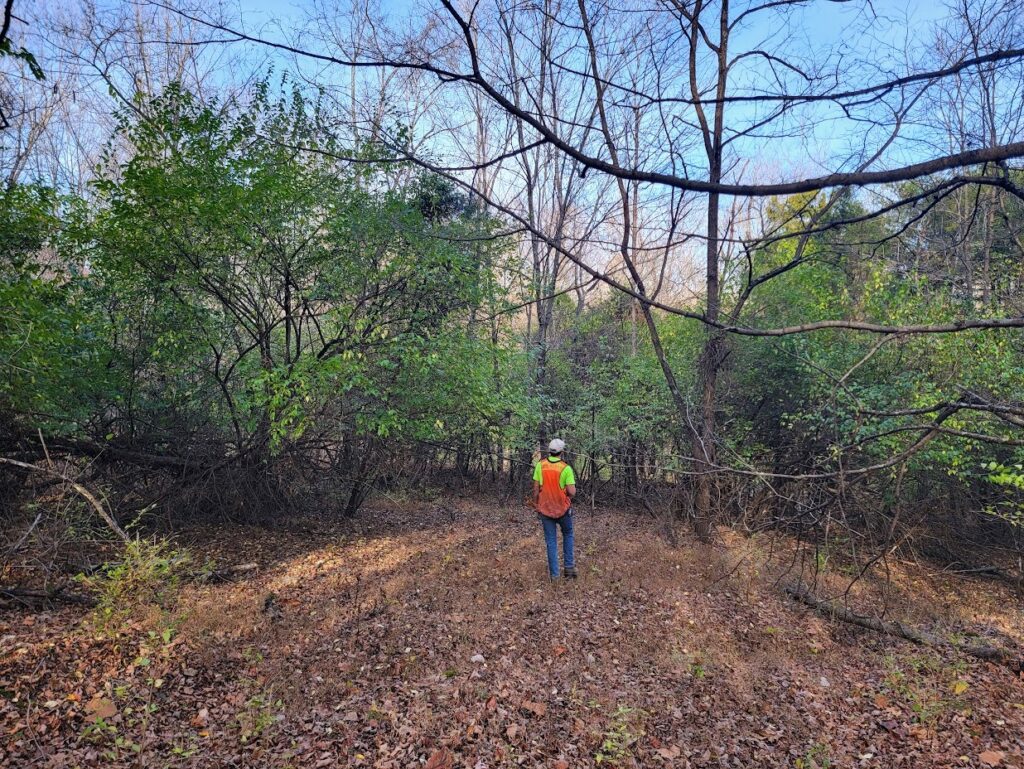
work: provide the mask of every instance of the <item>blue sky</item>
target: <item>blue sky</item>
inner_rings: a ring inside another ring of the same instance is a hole
[[[871,4],[879,17],[892,20],[891,35],[890,42],[896,43],[905,29],[922,31],[932,22],[945,18],[949,12],[943,3],[930,0],[874,0]],[[835,42],[841,40],[844,34],[863,12],[863,4],[853,2],[842,5],[824,2],[820,2],[806,9],[802,15],[802,20],[808,31],[823,42]]]
[[[807,7],[801,14],[801,22],[810,34],[822,42],[828,42],[838,40],[854,19],[861,14],[864,6],[864,2],[852,2],[841,4],[821,0]],[[947,10],[944,3],[930,0],[874,0],[871,4],[878,15],[898,21],[909,20],[911,27],[919,27],[946,16]],[[238,6],[251,22],[297,19],[302,17],[307,9],[311,8],[314,3],[301,0],[238,0]],[[410,0],[384,0],[383,6],[388,12],[400,15],[410,12],[416,4]]]
[[[850,60],[861,61],[863,69],[844,85],[853,87],[882,80],[905,71],[904,56],[912,63],[925,48],[934,23],[946,17],[949,12],[944,2],[889,0],[856,0],[844,3],[818,0],[794,12],[788,30],[773,29],[766,25],[779,22],[775,14],[756,14],[757,23],[742,31],[734,41],[733,50],[742,50],[773,34],[771,50],[781,53],[791,52],[794,58],[812,48],[825,51],[847,46]],[[806,127],[801,138],[774,139],[770,143],[746,142],[740,156],[755,156],[766,167],[773,164],[814,173],[819,163],[832,164],[836,158],[859,154],[866,132],[862,125],[848,121],[837,108],[822,104],[805,110]],[[238,0],[247,30],[280,39],[277,26],[284,30],[283,37],[299,25],[314,7],[313,2],[269,0]],[[398,18],[417,12],[431,0],[384,0],[384,9]],[[753,113],[734,105],[730,110],[730,122],[738,126]],[[904,160],[918,150],[910,142],[893,150],[904,153]],[[748,59],[752,75],[759,77],[760,60]],[[739,70],[732,81],[735,88],[742,88],[745,74]],[[334,77],[328,67],[320,76]],[[339,71],[335,77],[347,79],[347,73]],[[868,145],[877,142],[877,137],[868,136]],[[864,35],[864,27],[869,24],[871,34]],[[734,3],[741,10],[746,4]]]

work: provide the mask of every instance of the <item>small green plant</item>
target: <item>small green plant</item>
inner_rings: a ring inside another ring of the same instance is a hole
[[[240,730],[240,741],[245,744],[260,738],[270,726],[280,719],[278,714],[284,703],[280,700],[272,700],[271,696],[261,693],[253,696],[247,701],[245,709],[237,715],[237,719]]]
[[[675,646],[670,650],[669,658],[674,666],[688,673],[695,680],[701,680],[708,676],[713,667],[705,652],[701,651],[690,652]]]
[[[608,730],[603,733],[601,744],[595,755],[595,764],[602,765],[617,766],[629,756],[631,747],[642,735],[641,721],[644,711],[621,705],[611,714],[612,721]]]
[[[169,541],[162,539],[136,539],[128,542],[123,551],[121,561],[107,565],[96,574],[89,576],[79,575],[78,580],[97,593],[97,606],[93,617],[102,630],[115,630],[130,616],[143,607],[154,605],[165,611],[176,597],[181,580],[189,573],[192,559],[188,551],[175,548]]]
[[[111,761],[117,761],[127,755],[136,754],[140,754],[142,750],[141,744],[121,735],[114,736],[112,745],[101,754]]]
[[[115,726],[102,717],[98,717],[90,723],[87,723],[83,729],[81,735],[84,740],[92,744],[100,744],[112,739],[117,736],[117,730]]]
[[[174,631],[172,627],[165,627],[160,630],[150,630],[140,639],[138,650],[125,679],[111,681],[105,697],[98,701],[103,710],[96,710],[92,718],[85,723],[81,735],[84,740],[97,746],[103,756],[111,761],[123,761],[126,756],[133,755],[140,765],[147,765],[144,761],[145,735],[149,734],[153,717],[159,708],[156,702],[158,691],[164,686],[164,679],[156,671],[166,669],[177,650],[177,645],[172,642]],[[114,715],[121,716],[115,723]]]
[[[97,715],[84,725],[81,734],[83,740],[96,746],[104,758],[113,762],[123,759],[129,755],[141,755],[143,746],[122,732],[118,725],[110,718]],[[146,703],[139,707],[127,706],[121,708],[119,712],[123,719],[120,727],[127,729],[134,727],[143,721],[147,726],[149,718],[157,707],[151,703]],[[122,685],[114,688],[114,695],[119,698],[126,697],[131,698],[135,693]]]
[[[908,662],[916,674],[920,675],[926,673],[931,673],[940,671],[942,664],[940,659],[934,656],[928,655],[914,655],[909,658]]]
[[[887,655],[884,660],[887,671],[882,683],[883,689],[902,697],[907,697],[910,692],[910,688],[907,683],[905,674],[895,658],[891,655]]]
[[[690,654],[683,655],[688,668],[688,671],[694,680],[702,680],[709,675],[712,666],[705,652],[699,651]]]
[[[796,759],[795,764],[795,769],[829,769],[832,765],[829,748],[826,744],[818,742],[812,745],[803,756]]]
[[[969,706],[962,696],[969,688],[969,684],[961,678],[966,669],[962,661],[946,665],[938,658],[933,656],[916,655],[907,659],[906,663],[913,672],[913,677],[908,675],[894,657],[887,656],[885,662],[888,671],[882,683],[883,689],[904,700],[918,723],[926,724],[934,721],[948,709],[967,710]],[[949,681],[944,690],[927,689],[913,683],[926,680],[925,675],[940,675]]]
[[[186,759],[190,758],[197,753],[199,749],[199,745],[196,739],[192,737],[186,739],[182,737],[176,737],[172,739],[171,754],[174,756]]]
[[[815,553],[815,571],[821,573],[825,573],[827,569],[829,561],[829,554],[821,550],[817,550]]]

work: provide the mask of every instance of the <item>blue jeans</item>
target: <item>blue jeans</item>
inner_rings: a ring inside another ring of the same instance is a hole
[[[574,568],[574,546],[573,513],[571,508],[561,518],[553,519],[543,515],[538,515],[543,525],[546,547],[549,572],[552,577],[558,577],[560,573],[557,542],[557,531],[560,527],[562,532],[564,565],[566,569]]]

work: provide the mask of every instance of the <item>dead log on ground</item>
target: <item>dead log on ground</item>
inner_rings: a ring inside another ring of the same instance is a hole
[[[66,591],[63,587],[48,591],[44,590],[11,587],[9,588],[0,588],[0,597],[3,601],[2,607],[9,608],[19,605],[23,607],[34,607],[47,604],[64,603],[76,604],[89,607],[94,606],[96,602],[93,598],[87,595]]]
[[[784,591],[798,601],[829,617],[889,635],[902,638],[924,646],[948,648],[988,661],[1005,666],[1018,673],[1024,670],[1024,662],[1018,653],[999,647],[977,642],[954,643],[939,636],[897,621],[886,621],[876,617],[858,614],[834,602],[821,599],[801,586],[787,586]]]
[[[194,575],[201,581],[211,583],[224,582],[239,576],[257,571],[259,566],[256,562],[246,563],[216,569],[204,575],[200,574]]]
[[[186,579],[202,583],[218,583],[225,582],[238,577],[255,572],[259,569],[259,564],[254,562],[246,563],[205,570],[201,569],[187,572],[182,576]],[[123,564],[119,560],[94,564],[86,564],[76,567],[77,572],[86,575],[90,575],[102,570],[111,570]]]
[[[1012,573],[999,566],[981,566],[972,568],[956,569],[950,570],[950,573],[966,576],[1002,580],[1017,588],[1024,588],[1024,577]]]

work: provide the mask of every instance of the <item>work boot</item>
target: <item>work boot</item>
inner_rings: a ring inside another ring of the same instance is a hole
[[[565,567],[563,574],[564,578],[569,579],[574,579],[578,577],[578,575],[576,567]]]

